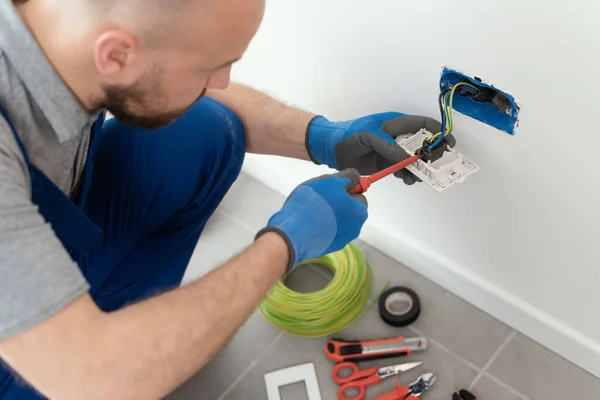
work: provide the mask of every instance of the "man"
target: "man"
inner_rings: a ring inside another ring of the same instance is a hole
[[[240,59],[259,26],[264,12],[264,0],[0,0],[0,273],[0,399],[155,399],[166,395],[206,364],[249,316],[273,284],[300,261],[341,249],[358,235],[367,215],[366,198],[347,194],[362,174],[369,174],[407,157],[394,143],[393,136],[427,126],[430,131],[441,129],[435,120],[392,113],[377,114],[345,122],[331,122],[324,117],[289,107],[243,85],[229,85],[230,66]],[[178,287],[204,225],[238,175],[246,151],[299,158],[341,171],[301,184],[243,252],[198,281]],[[415,182],[412,174],[398,173],[408,184]],[[104,109],[116,117],[103,123]]]

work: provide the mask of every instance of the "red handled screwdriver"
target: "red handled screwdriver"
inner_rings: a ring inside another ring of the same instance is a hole
[[[348,193],[353,194],[360,194],[366,192],[370,186],[372,184],[385,177],[403,169],[404,168],[418,161],[419,159],[418,155],[413,155],[407,159],[380,171],[372,175],[365,177],[361,177],[358,184]]]

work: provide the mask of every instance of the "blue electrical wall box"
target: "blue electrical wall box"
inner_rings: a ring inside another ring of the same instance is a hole
[[[440,80],[440,91],[444,92],[451,89],[456,84],[460,82],[468,82],[480,89],[477,95],[460,90],[464,86],[458,87],[453,99],[453,109],[458,112],[513,135],[518,124],[518,118],[520,109],[513,96],[490,85],[485,83],[479,77],[470,77],[456,70],[443,67]]]

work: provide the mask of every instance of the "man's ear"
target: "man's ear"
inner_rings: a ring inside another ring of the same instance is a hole
[[[131,84],[137,80],[135,74],[136,70],[141,70],[136,64],[140,62],[140,41],[138,37],[132,33],[124,30],[110,30],[102,33],[97,39],[95,45],[95,49],[94,60],[98,74],[101,76],[103,81],[114,84]]]

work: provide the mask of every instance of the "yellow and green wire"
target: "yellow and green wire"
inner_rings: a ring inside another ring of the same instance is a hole
[[[332,280],[324,289],[311,293],[298,293],[288,288],[284,283],[285,278],[279,280],[259,306],[259,311],[272,325],[290,334],[305,338],[315,338],[327,336],[338,332],[349,326],[361,318],[377,300],[387,285],[382,289],[373,301],[369,303],[373,284],[373,276],[370,266],[360,250],[352,242],[343,249],[315,260],[308,260],[300,264],[295,268],[301,268],[305,265],[317,263],[329,269],[333,274]]]
[[[478,91],[476,86],[466,82],[459,82],[454,85],[451,90],[449,90],[442,94],[443,98],[440,100],[442,113],[442,131],[427,138],[427,142],[431,144],[428,149],[430,151],[439,145],[445,136],[453,132],[453,116],[452,118],[453,101],[455,90],[460,86],[464,85]]]

